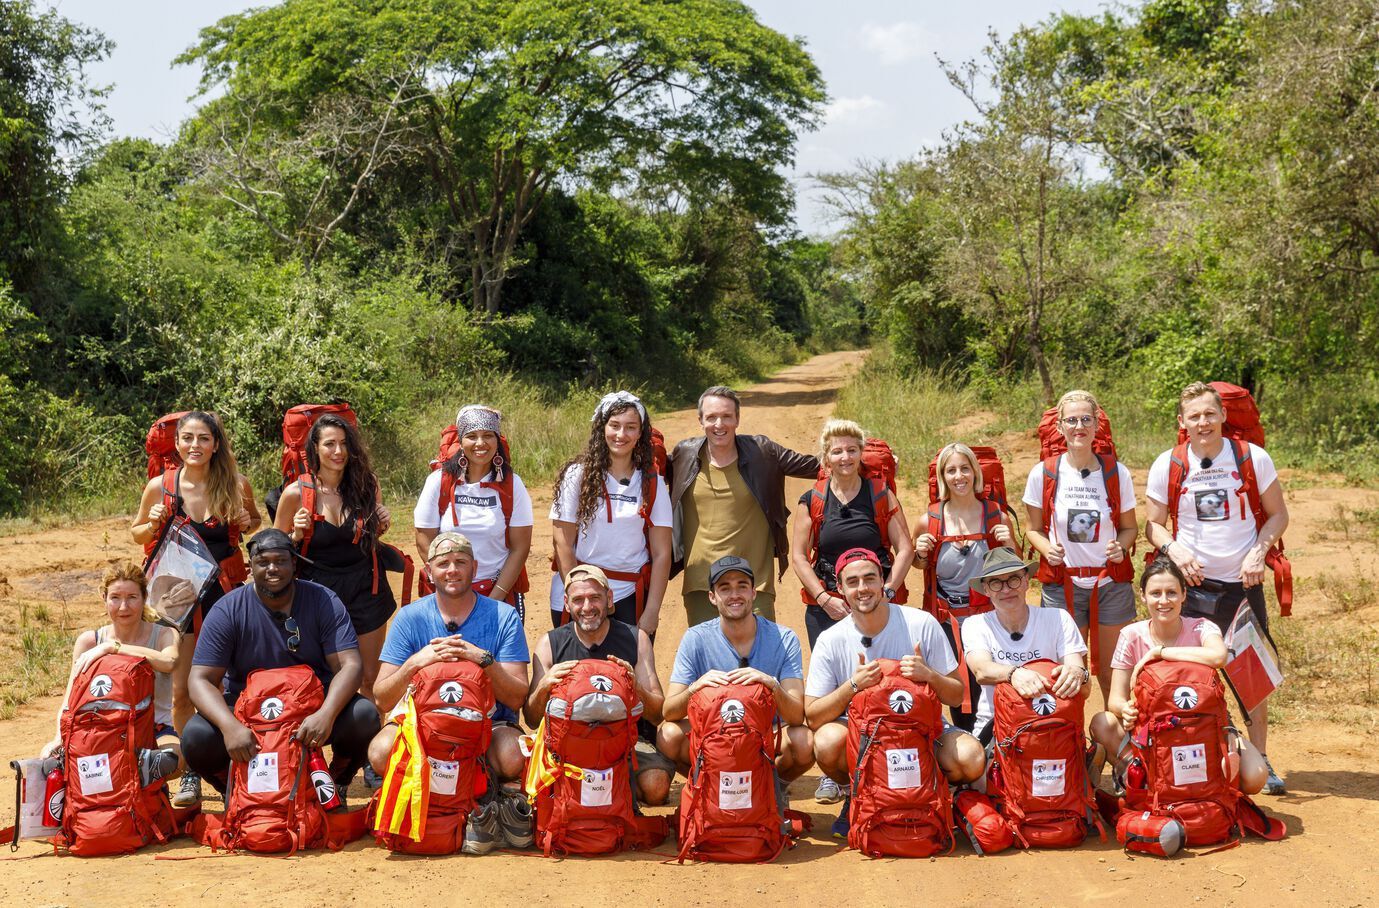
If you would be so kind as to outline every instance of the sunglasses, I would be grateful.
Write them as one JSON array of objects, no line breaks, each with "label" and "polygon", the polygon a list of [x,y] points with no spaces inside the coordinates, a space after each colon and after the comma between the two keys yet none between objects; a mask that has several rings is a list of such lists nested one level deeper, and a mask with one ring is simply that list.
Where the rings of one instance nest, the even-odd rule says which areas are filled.
[{"label": "sunglasses", "polygon": [[295,653],[299,650],[301,638],[300,628],[294,617],[289,615],[284,619],[275,612],[271,614],[274,620],[284,628],[288,635],[286,644],[290,652]]},{"label": "sunglasses", "polygon": [[1023,572],[1013,574],[1007,577],[998,577],[986,579],[983,583],[987,591],[1002,591],[1008,589],[1015,589],[1025,578],[1025,574]]}]

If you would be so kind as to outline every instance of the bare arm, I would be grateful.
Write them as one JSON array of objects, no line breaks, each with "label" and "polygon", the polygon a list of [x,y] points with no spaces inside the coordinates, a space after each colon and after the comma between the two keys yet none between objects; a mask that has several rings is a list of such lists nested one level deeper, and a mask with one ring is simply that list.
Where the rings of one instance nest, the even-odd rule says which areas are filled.
[{"label": "bare arm", "polygon": [[790,564],[806,593],[816,603],[824,591],[824,586],[815,573],[814,569],[808,558],[808,547],[812,526],[809,508],[806,504],[798,504],[790,530]]},{"label": "bare arm", "polygon": [[424,565],[429,546],[439,533],[439,527],[430,528],[416,527],[414,531],[414,542],[421,561]]},{"label": "bare arm", "polygon": [[155,538],[165,515],[162,499],[162,476],[150,479],[143,490],[138,510],[130,528],[130,535],[133,542],[140,545],[146,545]]},{"label": "bare arm", "polygon": [[542,719],[554,680],[547,680],[553,658],[551,652],[548,634],[542,636],[534,650],[531,666],[531,680],[527,698],[522,709],[523,715],[528,727],[535,728]]},{"label": "bare arm", "polygon": [[52,741],[44,747],[41,753],[46,757],[61,744],[61,719],[70,696],[72,684],[84,661],[81,657],[96,646],[96,634],[92,631],[86,631],[78,635],[74,643],[72,657],[72,664],[69,670],[69,675],[60,706],[56,716],[56,722],[55,735]]},{"label": "bare arm", "polygon": [[662,709],[662,715],[663,721],[679,721],[688,717],[688,702],[694,691],[693,686],[672,681],[668,686]]},{"label": "bare arm", "polygon": [[247,477],[241,475],[239,479],[242,503],[244,511],[239,518],[240,529],[245,536],[250,536],[258,530],[262,523],[262,516],[258,509],[251,484]]},{"label": "bare arm", "polygon": [[662,719],[665,696],[661,687],[655,663],[654,648],[648,635],[643,631],[638,632],[638,659],[635,672],[638,695],[643,705],[643,714],[645,719],[657,725]]},{"label": "bare arm", "polygon": [[[494,598],[505,599],[517,581],[524,567],[531,548],[532,526],[510,527],[508,533],[508,553],[501,570],[495,582]],[[525,699],[526,671],[524,667],[523,672],[523,699]]]},{"label": "bare arm", "polygon": [[654,527],[650,529],[649,544],[649,551],[651,563],[651,572],[645,607],[638,627],[647,634],[654,633],[659,625],[659,615],[668,583],[672,559],[672,527]]},{"label": "bare arm", "polygon": [[775,699],[778,712],[782,720],[788,725],[803,725],[805,721],[805,713],[803,701],[803,680],[799,678],[780,679],[775,688]]},{"label": "bare arm", "polygon": [[1261,503],[1267,518],[1264,524],[1259,528],[1257,542],[1251,549],[1242,564],[1242,583],[1246,586],[1253,586],[1262,582],[1265,569],[1265,558],[1270,547],[1281,537],[1289,522],[1289,515],[1280,482],[1276,481],[1261,493]]},{"label": "bare arm", "polygon": [[552,520],[552,540],[558,570],[563,580],[568,574],[577,564],[575,552],[578,528],[576,523],[558,520]]}]

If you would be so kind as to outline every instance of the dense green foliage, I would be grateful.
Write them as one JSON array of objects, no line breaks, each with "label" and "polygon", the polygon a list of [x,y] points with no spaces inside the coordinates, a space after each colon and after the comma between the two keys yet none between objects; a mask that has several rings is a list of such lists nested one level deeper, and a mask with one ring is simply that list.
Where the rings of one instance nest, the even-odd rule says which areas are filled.
[{"label": "dense green foliage", "polygon": [[[813,127],[825,94],[819,73],[800,43],[766,28],[737,0],[688,0],[676,3],[474,0],[296,0],[227,17],[207,27],[180,63],[199,67],[206,101],[169,144],[104,137],[100,98],[82,69],[109,51],[103,37],[22,0],[0,9],[0,514],[66,507],[134,482],[144,429],[160,413],[194,406],[219,411],[257,482],[268,479],[282,411],[298,402],[342,397],[360,412],[388,483],[401,482],[460,403],[480,399],[526,412],[530,423],[550,423],[562,402],[615,382],[631,383],[661,403],[682,402],[706,383],[755,376],[813,344],[856,341],[861,304],[825,245],[792,235],[790,187],[781,174],[800,131]],[[545,470],[553,457],[534,424],[518,466]]]}]

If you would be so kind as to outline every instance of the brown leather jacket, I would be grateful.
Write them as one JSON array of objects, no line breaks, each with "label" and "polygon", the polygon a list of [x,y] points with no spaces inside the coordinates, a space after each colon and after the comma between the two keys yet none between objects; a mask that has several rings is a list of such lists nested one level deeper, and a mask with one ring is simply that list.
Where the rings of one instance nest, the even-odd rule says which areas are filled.
[{"label": "brown leather jacket", "polygon": [[[738,453],[738,467],[743,480],[752,492],[772,528],[773,547],[781,577],[788,566],[789,544],[786,529],[789,510],[784,503],[784,480],[786,476],[814,479],[817,475],[819,464],[817,457],[799,453],[784,447],[764,435],[737,435],[735,440]],[[702,452],[707,440],[703,435],[679,442],[669,457],[670,487],[675,518],[672,577],[683,569],[685,548],[682,536],[682,497],[692,486],[699,472]]]}]

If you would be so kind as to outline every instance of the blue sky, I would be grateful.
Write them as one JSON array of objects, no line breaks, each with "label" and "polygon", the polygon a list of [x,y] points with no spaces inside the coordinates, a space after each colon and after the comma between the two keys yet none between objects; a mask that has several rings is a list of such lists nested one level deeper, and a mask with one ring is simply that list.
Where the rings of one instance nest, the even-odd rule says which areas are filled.
[{"label": "blue sky", "polygon": [[[925,0],[748,0],[763,22],[784,33],[803,38],[827,82],[830,100],[822,128],[801,137],[797,152],[798,222],[803,231],[820,234],[829,230],[805,174],[841,170],[862,159],[900,159],[939,139],[943,130],[972,115],[966,100],[946,83],[934,54],[955,62],[979,55],[991,28],[1006,36],[1020,24],[1039,21],[1059,11],[1094,13],[1107,7],[1107,0],[972,0],[952,2]],[[98,28],[117,45],[108,60],[92,70],[93,80],[114,85],[106,106],[117,135],[135,135],[166,141],[192,109],[198,70],[170,65],[173,58],[195,41],[199,29],[224,15],[260,4],[233,0],[47,0],[69,19]]]}]

